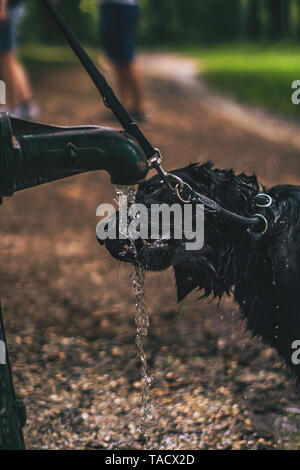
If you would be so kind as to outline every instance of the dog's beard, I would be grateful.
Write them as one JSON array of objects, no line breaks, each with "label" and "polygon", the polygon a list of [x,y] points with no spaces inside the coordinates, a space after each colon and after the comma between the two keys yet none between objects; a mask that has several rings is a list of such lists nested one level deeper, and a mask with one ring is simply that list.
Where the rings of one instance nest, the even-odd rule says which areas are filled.
[{"label": "dog's beard", "polygon": [[120,261],[126,262],[143,267],[144,271],[153,271],[155,272],[162,271],[173,265],[173,262],[176,251],[176,245],[169,240],[164,239],[152,240],[142,240],[138,239],[137,241],[133,242],[128,239],[126,240],[107,240],[103,243],[98,239],[100,243],[105,245],[106,248],[113,257]]},{"label": "dog's beard", "polygon": [[177,289],[177,296],[179,301],[183,300],[189,293],[195,289],[202,291],[201,297],[212,295],[215,297],[221,297],[225,292],[229,294],[232,281],[230,276],[227,280],[225,275],[221,278],[216,269],[218,256],[207,244],[200,250],[186,250],[184,241],[166,240],[162,239],[153,241],[147,240],[137,240],[134,244],[134,249],[132,249],[132,242],[121,240],[114,241],[108,240],[105,243],[106,248],[112,256],[119,260],[144,267],[145,271],[158,272],[173,267],[174,271]]},{"label": "dog's beard", "polygon": [[172,265],[175,252],[175,247],[168,243],[168,240],[158,240],[154,241],[144,240],[138,240],[133,243],[131,240],[109,240],[102,242],[98,239],[99,243],[104,245],[111,255],[117,260],[141,266],[146,271],[153,271],[155,272],[162,271],[168,268]]}]

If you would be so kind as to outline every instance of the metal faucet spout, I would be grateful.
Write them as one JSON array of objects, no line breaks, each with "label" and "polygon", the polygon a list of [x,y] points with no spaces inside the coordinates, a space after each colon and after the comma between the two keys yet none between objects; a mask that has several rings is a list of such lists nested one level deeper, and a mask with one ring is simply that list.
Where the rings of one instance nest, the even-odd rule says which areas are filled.
[{"label": "metal faucet spout", "polygon": [[144,180],[149,170],[147,160],[141,147],[133,138],[125,133],[114,129],[96,126],[61,127],[43,124],[12,118],[6,113],[0,113],[0,197],[13,195],[14,192],[71,176],[91,171],[104,170],[109,173],[112,183],[123,185],[137,184]]}]

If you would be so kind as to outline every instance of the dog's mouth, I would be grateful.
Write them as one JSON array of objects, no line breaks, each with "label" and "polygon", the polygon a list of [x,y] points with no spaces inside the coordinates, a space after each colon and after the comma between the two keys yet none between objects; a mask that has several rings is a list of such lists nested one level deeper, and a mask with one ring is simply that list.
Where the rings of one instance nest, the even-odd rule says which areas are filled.
[{"label": "dog's mouth", "polygon": [[179,244],[175,240],[169,239],[160,239],[155,241],[151,240],[142,240],[141,242],[142,244],[137,251],[136,261],[148,271],[160,271],[164,270],[173,265],[174,259],[175,254]]},{"label": "dog's mouth", "polygon": [[[98,238],[99,243],[105,246],[109,253],[117,260],[141,266],[148,271],[162,271],[177,263],[177,255],[180,255],[185,249],[185,240],[182,228],[183,226],[183,216],[181,212],[178,218],[171,216],[169,222],[163,228],[159,222],[154,231],[158,234],[153,238],[139,238],[133,241],[128,238],[125,240],[119,238],[119,221],[120,213],[118,212],[115,220],[116,226],[116,239],[107,238],[105,239]],[[163,183],[157,175],[147,182],[140,185],[136,198],[136,203],[144,205],[147,209],[148,217],[148,234],[153,233],[153,222],[151,209],[153,205],[164,204],[170,207],[175,203],[178,203],[178,199],[174,195]],[[181,223],[180,236],[175,227],[180,218]],[[128,225],[132,221],[128,217]],[[175,237],[176,230],[177,234]]]},{"label": "dog's mouth", "polygon": [[148,271],[162,271],[173,265],[173,263],[176,252],[180,245],[179,241],[170,239],[158,239],[154,240],[150,239],[145,240],[141,239],[133,241],[128,239],[126,240],[112,240],[108,239],[104,241],[97,238],[100,244],[104,245],[111,255],[117,260],[141,266]]}]

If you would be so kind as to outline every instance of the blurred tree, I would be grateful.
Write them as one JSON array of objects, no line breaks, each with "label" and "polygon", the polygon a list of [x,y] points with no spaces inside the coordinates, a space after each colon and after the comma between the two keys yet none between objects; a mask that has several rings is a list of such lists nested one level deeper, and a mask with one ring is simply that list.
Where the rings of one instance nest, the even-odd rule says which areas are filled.
[{"label": "blurred tree", "polygon": [[300,0],[296,0],[297,2],[296,6],[297,10],[297,16],[296,14],[297,18],[296,31],[296,37],[299,41],[300,39]]},{"label": "blurred tree", "polygon": [[142,3],[142,16],[141,37],[144,42],[149,43],[157,43],[161,42],[163,43],[176,41],[180,24],[177,24],[178,0],[164,0],[163,2],[160,0],[144,0]]},{"label": "blurred tree", "polygon": [[270,39],[275,40],[281,39],[283,35],[283,30],[282,25],[283,27],[282,16],[282,10],[283,0],[268,0],[269,20],[269,35]]},{"label": "blurred tree", "polygon": [[[72,28],[82,41],[94,42],[96,37],[96,0],[56,0],[55,3]],[[37,41],[50,44],[63,43],[63,38],[53,21],[49,16],[42,2],[34,0],[27,0],[27,14],[22,29],[22,37],[28,41]]]},{"label": "blurred tree", "polygon": [[[143,45],[163,45],[193,43],[206,43],[232,41],[242,38],[250,39],[255,41],[268,38],[272,40],[297,37],[300,39],[300,0],[140,0],[142,15],[140,27],[140,40]],[[99,0],[56,0],[58,7],[81,40],[94,45],[99,45],[98,22],[98,8]],[[53,44],[64,42],[61,35],[47,14],[41,2],[34,0],[27,0],[28,8],[28,15],[23,27],[23,39],[27,41]]]},{"label": "blurred tree", "polygon": [[282,0],[282,33],[283,37],[289,37],[291,33],[291,4],[292,4],[291,0]]},{"label": "blurred tree", "polygon": [[261,33],[261,21],[260,2],[257,0],[248,0],[247,4],[246,21],[246,37],[252,40],[257,40],[259,37]]},{"label": "blurred tree", "polygon": [[222,40],[233,40],[238,37],[239,25],[239,11],[240,0],[162,0],[142,0],[141,3],[143,13],[142,17],[141,38],[143,42],[149,44],[154,43],[159,44],[196,42],[214,42]]}]

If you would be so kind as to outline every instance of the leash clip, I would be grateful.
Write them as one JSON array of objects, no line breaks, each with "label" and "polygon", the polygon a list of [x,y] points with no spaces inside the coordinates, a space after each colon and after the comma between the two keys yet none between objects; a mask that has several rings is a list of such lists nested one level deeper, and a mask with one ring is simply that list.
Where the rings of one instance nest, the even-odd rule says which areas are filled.
[{"label": "leash clip", "polygon": [[[255,202],[257,207],[264,208],[270,207],[272,205],[273,201],[271,196],[265,193],[260,193],[255,196]],[[265,202],[263,202],[259,203],[259,198],[265,198]]]},{"label": "leash clip", "polygon": [[183,190],[184,184],[183,180],[177,176],[167,172],[166,173],[162,166],[162,162],[163,158],[159,149],[155,147],[156,157],[152,158],[150,162],[149,168],[151,169],[155,169],[161,177],[163,181],[169,188],[173,193],[178,193],[178,187],[181,192]]}]

